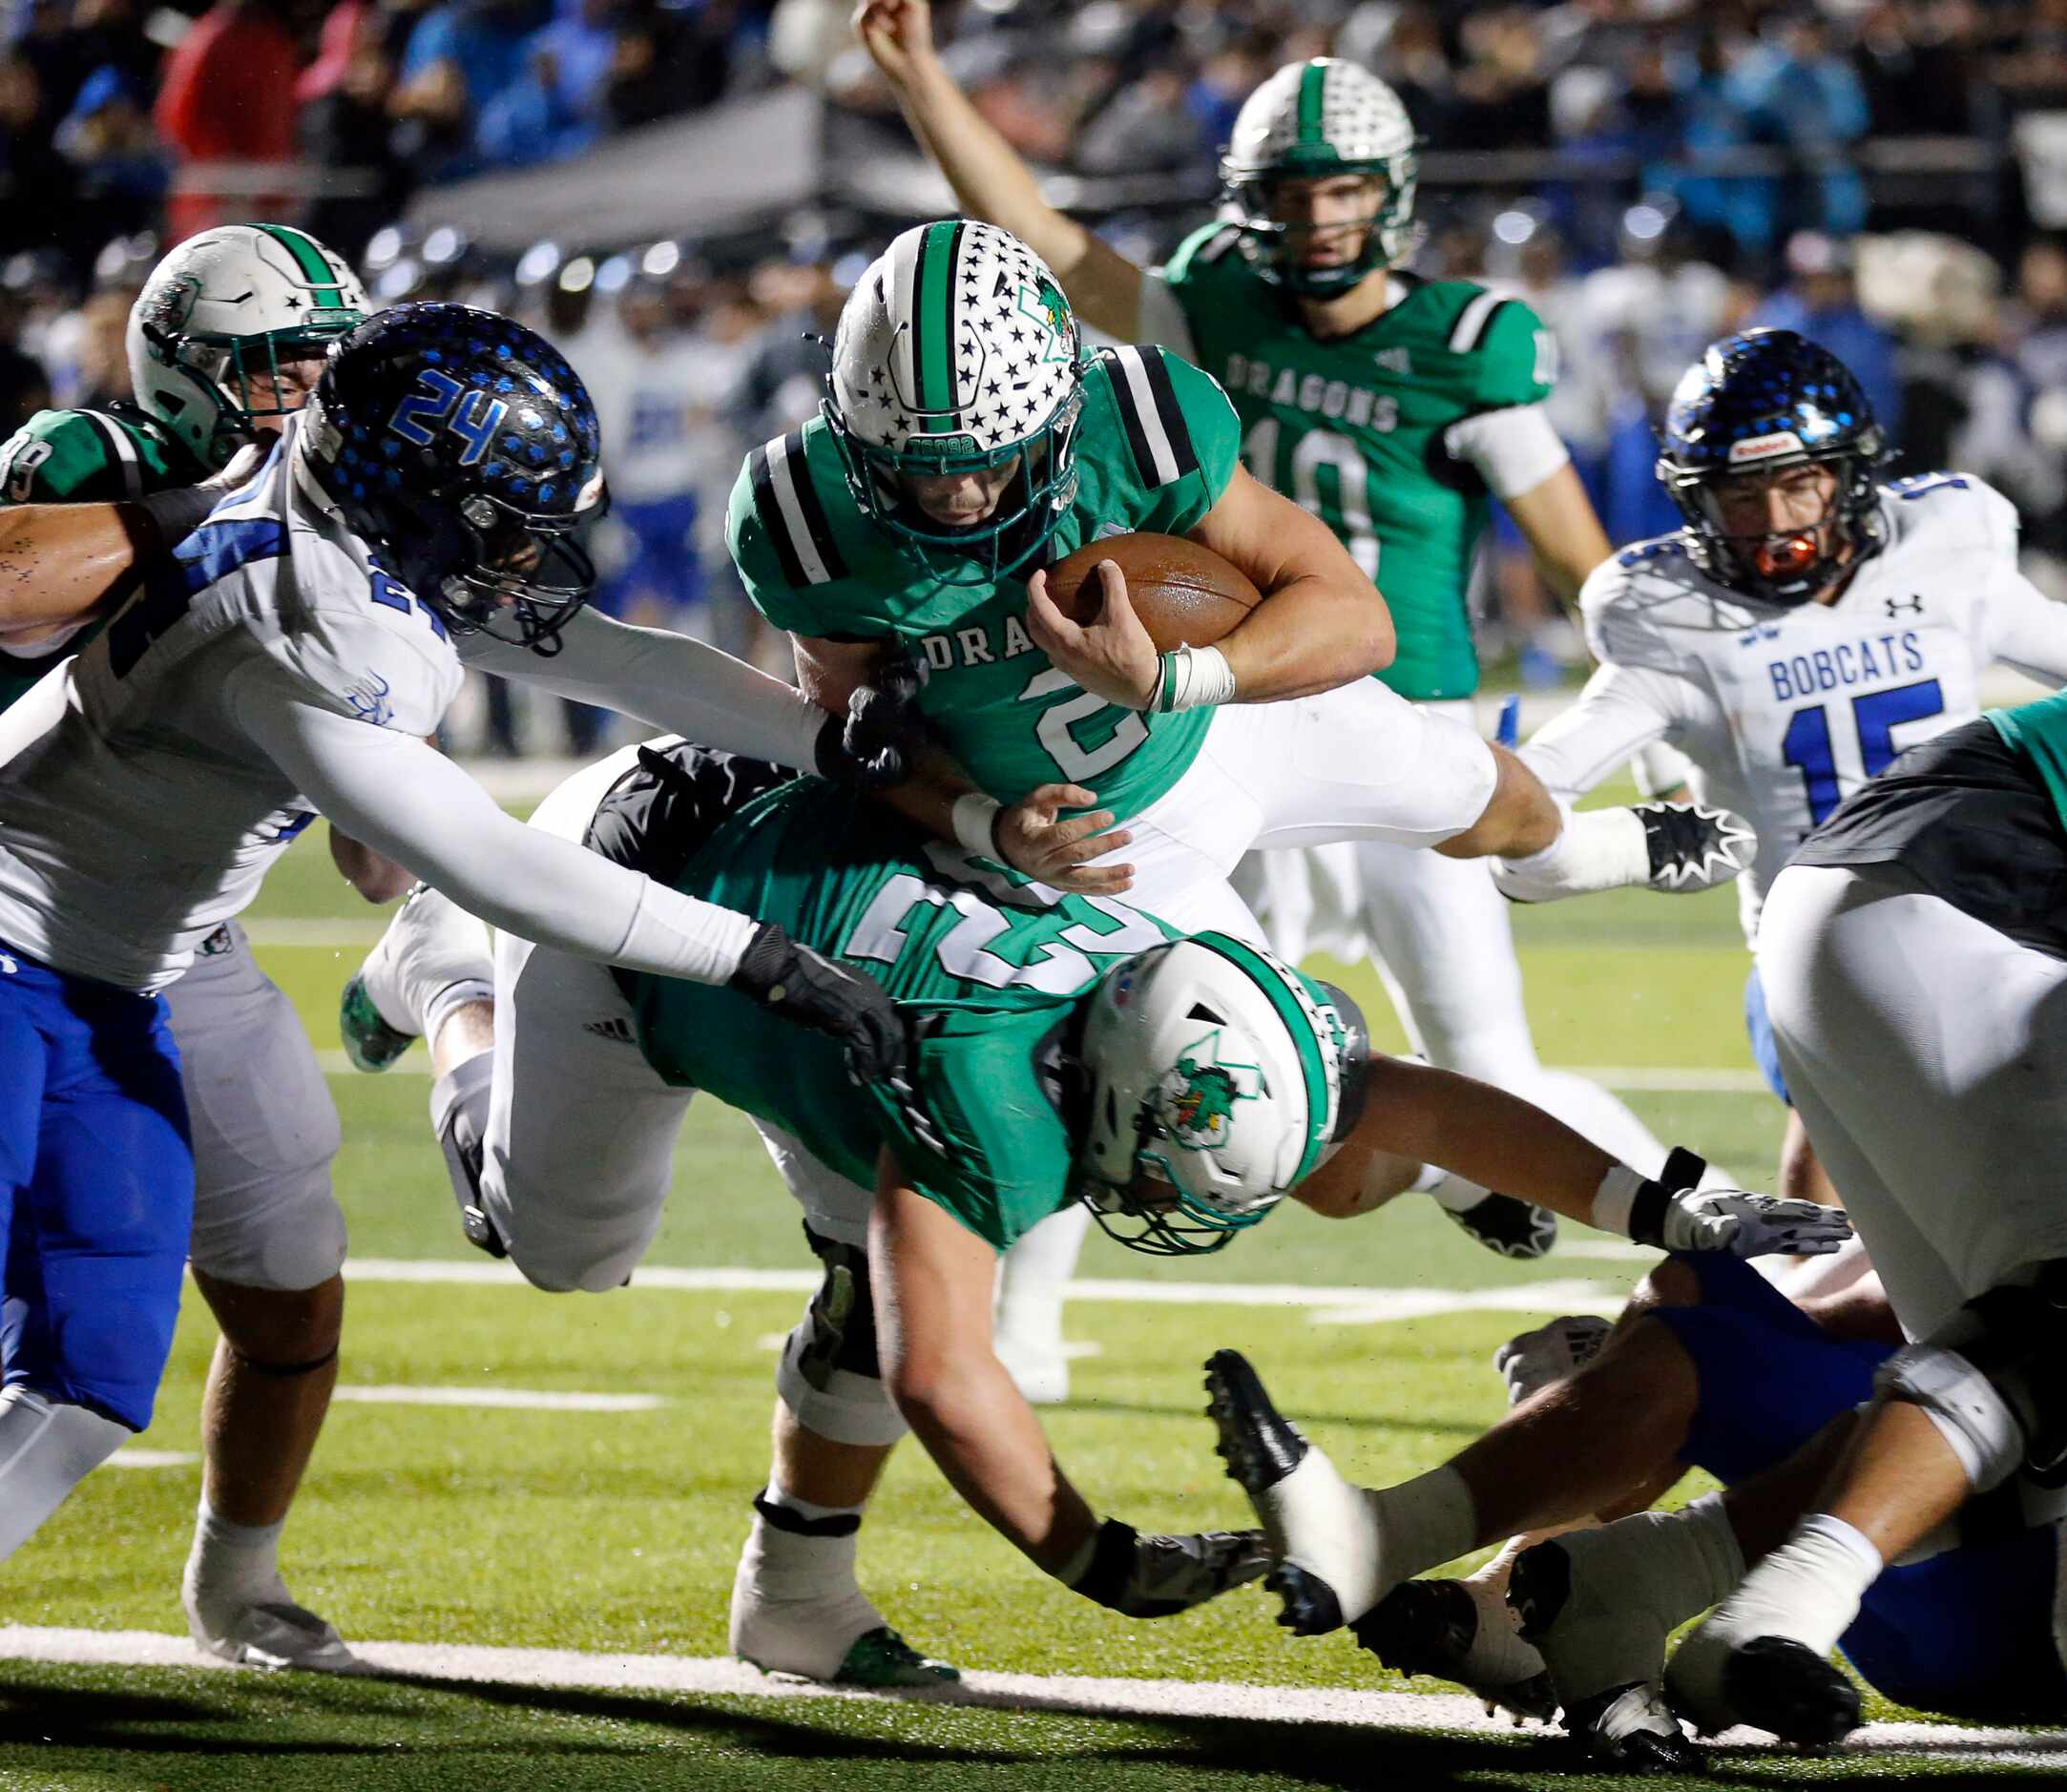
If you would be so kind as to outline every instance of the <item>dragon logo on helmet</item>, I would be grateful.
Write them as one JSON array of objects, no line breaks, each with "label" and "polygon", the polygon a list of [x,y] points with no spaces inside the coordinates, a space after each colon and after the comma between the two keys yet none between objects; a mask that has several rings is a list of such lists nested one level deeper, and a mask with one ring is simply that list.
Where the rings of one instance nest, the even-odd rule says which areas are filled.
[{"label": "dragon logo on helmet", "polygon": [[1231,1138],[1237,1102],[1256,1099],[1263,1090],[1263,1078],[1258,1066],[1222,1064],[1219,1060],[1220,1033],[1217,1029],[1184,1050],[1164,1080],[1160,1094],[1164,1120],[1174,1140],[1188,1151],[1221,1150]]}]

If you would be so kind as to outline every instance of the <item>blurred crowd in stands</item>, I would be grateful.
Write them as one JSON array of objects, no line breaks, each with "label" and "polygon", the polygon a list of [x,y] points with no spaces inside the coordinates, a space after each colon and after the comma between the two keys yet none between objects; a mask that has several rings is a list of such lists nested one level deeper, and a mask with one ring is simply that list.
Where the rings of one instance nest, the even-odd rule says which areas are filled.
[{"label": "blurred crowd in stands", "polygon": [[[1675,525],[1651,477],[1653,423],[1681,370],[1707,340],[1747,323],[1787,323],[1827,343],[1865,379],[1910,469],[1952,464],[1994,479],[2018,501],[2039,573],[2067,565],[2067,0],[961,0],[936,9],[945,52],[987,116],[1034,162],[1066,178],[1126,252],[1152,260],[1210,210],[1215,161],[1242,97],[1281,61],[1324,52],[1358,58],[1399,89],[1425,137],[1420,272],[1484,280],[1527,296],[1559,337],[1567,366],[1553,409],[1618,542]],[[96,404],[126,391],[122,323],[142,277],[164,247],[221,219],[293,217],[358,261],[378,302],[448,296],[515,310],[559,342],[591,383],[604,419],[616,508],[601,549],[611,607],[705,630],[737,650],[762,649],[722,560],[723,504],[742,451],[815,409],[822,355],[806,336],[829,329],[847,281],[903,219],[848,190],[830,206],[729,237],[554,245],[492,255],[435,219],[443,183],[567,158],[619,132],[791,82],[826,94],[835,168],[908,164],[911,144],[847,25],[848,0],[224,0],[195,16],[157,0],[0,0],[0,435],[42,403]],[[1510,548],[1485,578],[1493,620],[1535,615],[1525,559]],[[1573,641],[1532,621],[1517,633],[1524,672],[1549,678]],[[506,748],[519,740],[501,711],[481,724]],[[581,749],[595,719],[576,711],[566,724]]]}]

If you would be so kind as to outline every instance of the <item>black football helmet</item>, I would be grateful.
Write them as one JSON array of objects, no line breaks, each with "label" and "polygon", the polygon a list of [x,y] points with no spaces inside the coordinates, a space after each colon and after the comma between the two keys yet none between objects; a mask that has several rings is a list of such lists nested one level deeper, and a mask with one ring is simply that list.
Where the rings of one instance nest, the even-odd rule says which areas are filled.
[{"label": "black football helmet", "polygon": [[557,633],[592,595],[596,573],[575,532],[606,508],[595,410],[581,382],[564,357],[536,332],[499,315],[453,302],[400,304],[369,320],[334,345],[302,425],[310,469],[354,530],[380,551],[386,568],[456,632],[477,632],[545,654],[557,652]]},{"label": "black football helmet", "polygon": [[[1785,606],[1805,603],[1828,585],[1846,561],[1879,548],[1877,475],[1889,456],[1883,435],[1860,381],[1833,354],[1791,330],[1758,328],[1716,342],[1686,372],[1673,394],[1664,422],[1656,471],[1685,519],[1689,555],[1709,575],[1750,597]],[[1812,528],[1743,536],[1725,531],[1715,495],[1716,484],[1726,477],[1806,464],[1828,464],[1838,483],[1828,512]]]}]

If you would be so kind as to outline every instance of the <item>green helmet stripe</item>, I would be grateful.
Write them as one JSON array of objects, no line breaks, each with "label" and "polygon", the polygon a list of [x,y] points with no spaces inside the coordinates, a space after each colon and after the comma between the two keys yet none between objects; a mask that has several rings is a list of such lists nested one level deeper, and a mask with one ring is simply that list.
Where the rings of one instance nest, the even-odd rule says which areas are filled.
[{"label": "green helmet stripe", "polygon": [[290,227],[267,224],[259,228],[287,250],[300,271],[315,288],[314,302],[320,308],[344,309],[344,302],[339,279],[322,253],[307,236]]},{"label": "green helmet stripe", "polygon": [[1304,1080],[1308,1122],[1306,1142],[1290,1182],[1296,1183],[1311,1171],[1326,1141],[1330,1115],[1326,1070],[1312,1023],[1286,985],[1284,974],[1272,960],[1232,936],[1211,931],[1194,936],[1194,942],[1219,953],[1250,976],[1263,991],[1295,1042]]},{"label": "green helmet stripe", "polygon": [[1326,144],[1323,115],[1323,98],[1326,71],[1324,61],[1316,59],[1306,63],[1301,73],[1297,104],[1297,141],[1302,146]]},{"label": "green helmet stripe", "polygon": [[928,227],[921,241],[914,280],[913,368],[923,428],[929,433],[955,433],[959,419],[945,414],[953,409],[952,340],[955,265],[964,225],[960,219],[943,221]]}]

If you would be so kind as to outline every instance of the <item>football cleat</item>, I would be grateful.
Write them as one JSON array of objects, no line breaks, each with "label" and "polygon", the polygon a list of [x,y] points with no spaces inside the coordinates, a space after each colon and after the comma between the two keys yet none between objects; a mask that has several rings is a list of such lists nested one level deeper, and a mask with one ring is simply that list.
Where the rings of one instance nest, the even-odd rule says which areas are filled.
[{"label": "football cleat", "polygon": [[333,1626],[293,1600],[276,1576],[268,1593],[279,1596],[255,1599],[246,1592],[225,1594],[189,1580],[182,1587],[182,1602],[193,1639],[204,1652],[234,1664],[263,1669],[349,1673],[362,1667]]},{"label": "football cleat", "polygon": [[1538,1650],[1564,1713],[1563,1727],[1592,1754],[1645,1773],[1700,1771],[1700,1758],[1658,1696],[1667,1640],[1678,1620],[1644,1598],[1642,1526],[1625,1524],[1569,1533],[1523,1552],[1514,1565],[1506,1595],[1522,1638]]},{"label": "football cleat", "polygon": [[922,1655],[887,1624],[864,1634],[850,1647],[829,1684],[882,1690],[920,1688],[958,1682],[961,1677],[959,1670],[948,1663]]},{"label": "football cleat", "polygon": [[1670,893],[1695,893],[1731,882],[1753,864],[1757,848],[1756,833],[1743,818],[1728,810],[1699,803],[1648,802],[1631,807],[1643,825],[1650,866],[1648,882],[1652,888]]},{"label": "football cleat", "polygon": [[1839,1742],[1862,1722],[1860,1695],[1855,1685],[1826,1657],[1800,1641],[1772,1635],[1733,1640],[1726,1628],[1710,1621],[1697,1628],[1675,1653],[1665,1677],[1665,1693],[1673,1707],[1702,1733],[1715,1735],[1739,1723],[1764,1730],[1785,1741],[1815,1749]]},{"label": "football cleat", "polygon": [[1220,1431],[1216,1450],[1247,1494],[1266,1532],[1277,1564],[1264,1582],[1284,1602],[1278,1623],[1302,1636],[1321,1636],[1364,1616],[1387,1592],[1375,1512],[1363,1490],[1343,1479],[1327,1457],[1278,1413],[1252,1366],[1238,1351],[1221,1350],[1206,1361],[1207,1412]]},{"label": "football cleat", "polygon": [[340,1004],[339,1029],[343,1046],[352,1066],[360,1072],[376,1073],[387,1070],[404,1055],[419,1035],[396,1029],[384,1019],[366,990],[364,970],[354,973],[344,986]]},{"label": "football cleat", "polygon": [[1518,1405],[1545,1388],[1568,1378],[1597,1357],[1613,1329],[1610,1321],[1596,1315],[1570,1315],[1552,1320],[1540,1327],[1515,1336],[1497,1348],[1491,1366],[1506,1383],[1510,1407]]},{"label": "football cleat", "polygon": [[1427,1675],[1465,1686],[1490,1704],[1507,1709],[1520,1719],[1551,1719],[1557,1711],[1557,1699],[1539,1653],[1518,1636],[1501,1592],[1481,1581],[1418,1578],[1395,1589],[1351,1627],[1359,1643],[1389,1669],[1407,1676]]},{"label": "football cleat", "polygon": [[1708,1771],[1705,1752],[1687,1737],[1654,1683],[1640,1682],[1575,1701],[1563,1714],[1563,1726],[1587,1753],[1630,1773],[1643,1776],[1700,1775]]},{"label": "football cleat", "polygon": [[1460,1211],[1444,1206],[1443,1211],[1470,1237],[1486,1248],[1510,1259],[1531,1261],[1541,1259],[1554,1247],[1557,1235],[1557,1217],[1537,1205],[1508,1196],[1490,1194],[1472,1206]]}]

